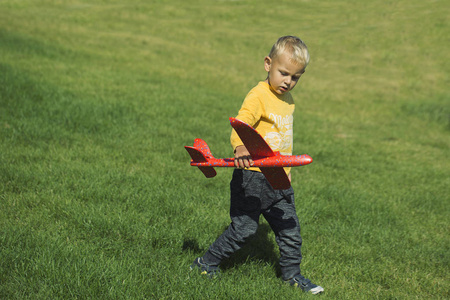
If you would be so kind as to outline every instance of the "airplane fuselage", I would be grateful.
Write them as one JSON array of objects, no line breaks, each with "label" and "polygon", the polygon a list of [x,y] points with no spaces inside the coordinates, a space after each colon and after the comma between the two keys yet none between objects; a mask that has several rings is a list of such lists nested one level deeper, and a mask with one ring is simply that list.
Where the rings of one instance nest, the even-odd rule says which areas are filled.
[{"label": "airplane fuselage", "polygon": [[[275,152],[275,156],[257,159],[259,158],[253,159],[253,167],[257,167],[261,168],[268,167],[293,167],[306,165],[312,163],[312,158],[308,155],[292,155],[288,156],[282,155],[278,152]],[[234,158],[226,158],[222,159],[214,158],[207,157],[207,162],[195,162],[191,159],[191,166],[204,167],[234,167]]]}]

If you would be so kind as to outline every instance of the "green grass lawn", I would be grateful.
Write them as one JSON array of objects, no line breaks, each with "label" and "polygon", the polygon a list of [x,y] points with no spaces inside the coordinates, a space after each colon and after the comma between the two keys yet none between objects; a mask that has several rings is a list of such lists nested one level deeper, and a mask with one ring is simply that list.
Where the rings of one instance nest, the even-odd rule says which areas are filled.
[{"label": "green grass lawn", "polygon": [[215,157],[231,157],[229,117],[235,116],[248,90],[265,77],[263,59],[279,35],[298,34],[309,47],[312,60],[293,95],[296,99],[294,154],[308,153],[314,160],[313,164],[293,170],[293,183],[304,242],[302,269],[305,275],[325,288],[324,299],[449,299],[450,139],[449,20],[450,6],[441,1],[161,1],[57,1],[3,0],[0,9],[0,299],[285,299],[309,296],[285,285],[279,277],[278,251],[272,231],[263,218],[257,235],[237,254],[223,263],[221,279],[209,280],[189,271],[189,264],[206,250],[228,225],[230,169],[219,169],[216,178],[208,179],[189,165],[189,157],[183,147],[199,137],[208,142]]}]

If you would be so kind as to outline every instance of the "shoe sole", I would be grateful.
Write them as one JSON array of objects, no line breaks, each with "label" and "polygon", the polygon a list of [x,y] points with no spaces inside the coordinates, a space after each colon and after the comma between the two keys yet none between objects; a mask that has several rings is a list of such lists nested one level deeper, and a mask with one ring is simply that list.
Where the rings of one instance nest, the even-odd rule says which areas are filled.
[{"label": "shoe sole", "polygon": [[322,287],[318,286],[317,287],[310,290],[309,292],[310,292],[314,295],[319,294],[325,291],[324,290]]}]

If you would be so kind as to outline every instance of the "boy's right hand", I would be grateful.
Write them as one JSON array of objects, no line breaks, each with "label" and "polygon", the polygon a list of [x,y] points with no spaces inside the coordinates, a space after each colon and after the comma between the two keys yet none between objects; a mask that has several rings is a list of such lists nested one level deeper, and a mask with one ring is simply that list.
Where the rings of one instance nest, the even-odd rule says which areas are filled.
[{"label": "boy's right hand", "polygon": [[250,154],[244,145],[242,145],[235,148],[235,155],[234,164],[236,168],[238,168],[242,169],[251,167],[254,163],[252,159]]}]

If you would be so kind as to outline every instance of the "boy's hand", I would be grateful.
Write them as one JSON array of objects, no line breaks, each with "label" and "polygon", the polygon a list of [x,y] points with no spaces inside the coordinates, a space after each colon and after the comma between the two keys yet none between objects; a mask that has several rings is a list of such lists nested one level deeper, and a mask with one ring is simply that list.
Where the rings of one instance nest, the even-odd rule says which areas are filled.
[{"label": "boy's hand", "polygon": [[235,157],[234,164],[236,168],[240,168],[240,169],[252,167],[254,163],[252,159],[250,154],[244,145],[242,145],[235,148]]}]

